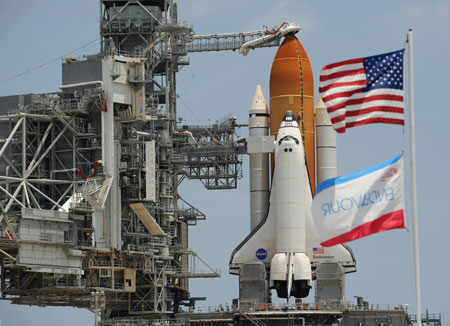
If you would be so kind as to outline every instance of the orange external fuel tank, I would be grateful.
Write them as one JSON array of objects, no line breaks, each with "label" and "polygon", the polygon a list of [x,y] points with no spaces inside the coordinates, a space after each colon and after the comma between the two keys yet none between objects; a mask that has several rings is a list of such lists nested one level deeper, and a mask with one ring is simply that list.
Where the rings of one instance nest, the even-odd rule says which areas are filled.
[{"label": "orange external fuel tank", "polygon": [[[286,111],[290,110],[294,112],[296,116],[301,115],[301,121],[299,121],[305,149],[306,160],[311,188],[313,195],[315,194],[315,148],[314,125],[314,86],[313,75],[311,65],[307,55],[302,45],[294,34],[288,34],[280,46],[273,61],[270,78],[270,134],[276,138],[282,119]],[[272,154],[272,174],[273,170],[274,159]]]}]

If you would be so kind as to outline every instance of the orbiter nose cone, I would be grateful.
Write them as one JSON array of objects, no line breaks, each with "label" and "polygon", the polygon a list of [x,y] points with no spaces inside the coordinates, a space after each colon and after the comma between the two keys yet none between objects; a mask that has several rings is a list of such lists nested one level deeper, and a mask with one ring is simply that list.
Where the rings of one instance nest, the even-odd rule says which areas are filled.
[{"label": "orbiter nose cone", "polygon": [[297,119],[295,115],[292,111],[288,110],[290,111],[286,111],[285,115],[283,117],[282,121],[285,122],[297,121]]},{"label": "orbiter nose cone", "polygon": [[267,105],[260,85],[257,85],[252,103],[249,110],[250,114],[255,114],[261,113],[265,114],[268,113]]}]

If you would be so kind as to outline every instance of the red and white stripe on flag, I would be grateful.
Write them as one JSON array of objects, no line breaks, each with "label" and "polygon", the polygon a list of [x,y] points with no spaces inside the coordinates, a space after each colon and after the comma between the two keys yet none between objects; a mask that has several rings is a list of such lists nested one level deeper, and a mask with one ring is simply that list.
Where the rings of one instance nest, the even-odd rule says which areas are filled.
[{"label": "red and white stripe on flag", "polygon": [[357,239],[376,233],[392,229],[405,227],[404,216],[403,163],[402,156],[399,155],[391,159],[369,168],[348,175],[326,180],[317,186],[316,195],[312,204],[312,211],[314,223],[319,234],[322,246],[328,247]]},{"label": "red and white stripe on flag", "polygon": [[319,92],[326,106],[334,128],[337,132],[342,133],[348,128],[371,123],[383,123],[404,125],[403,60],[403,50],[393,52],[364,58],[353,59],[327,65],[321,69]]}]

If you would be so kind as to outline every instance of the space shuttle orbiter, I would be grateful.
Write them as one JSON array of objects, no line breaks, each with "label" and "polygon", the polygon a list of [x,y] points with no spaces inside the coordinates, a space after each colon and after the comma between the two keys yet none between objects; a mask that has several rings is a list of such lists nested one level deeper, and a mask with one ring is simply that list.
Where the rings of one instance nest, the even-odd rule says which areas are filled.
[{"label": "space shuttle orbiter", "polygon": [[308,296],[313,274],[312,269],[314,263],[326,261],[340,262],[354,269],[354,260],[351,251],[347,248],[341,245],[328,248],[320,248],[320,241],[314,226],[311,214],[312,193],[309,181],[305,159],[304,147],[298,121],[293,112],[287,111],[283,117],[275,143],[275,163],[267,215],[262,220],[247,237],[234,251],[230,260],[230,273],[239,275],[239,269],[245,264],[256,262],[263,262],[270,271],[270,287],[276,289],[278,297],[287,298],[291,296],[299,298]]}]

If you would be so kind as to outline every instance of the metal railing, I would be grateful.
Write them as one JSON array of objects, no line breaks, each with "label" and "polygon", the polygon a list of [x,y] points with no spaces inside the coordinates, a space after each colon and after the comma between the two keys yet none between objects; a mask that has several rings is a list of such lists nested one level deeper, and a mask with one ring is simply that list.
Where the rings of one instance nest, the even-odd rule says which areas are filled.
[{"label": "metal railing", "polygon": [[[243,44],[250,41],[263,37],[267,34],[265,30],[256,30],[258,31],[246,32],[232,33],[222,34],[200,35],[195,35],[192,43],[188,43],[187,46],[188,52],[204,52],[215,51],[232,50],[236,50],[240,49]],[[278,46],[280,43],[280,38],[275,39],[259,45],[256,47],[267,47]]]},{"label": "metal railing", "polygon": [[137,318],[124,317],[126,318],[115,318],[111,320],[103,321],[101,326],[182,326],[189,325],[189,320],[180,318],[176,320],[170,320],[154,319],[148,320],[141,318],[135,317]]},{"label": "metal railing", "polygon": [[45,279],[44,282],[44,287],[48,287],[67,288],[81,288],[81,279],[68,279],[62,278],[64,279]]},{"label": "metal railing", "polygon": [[[441,314],[429,314],[427,309],[426,312],[421,314],[422,325],[425,326],[441,326]],[[411,322],[413,323],[417,323],[417,315],[410,315],[409,317]]]},{"label": "metal railing", "polygon": [[352,310],[373,311],[377,310],[390,311],[407,311],[403,305],[399,304],[373,304],[366,306],[359,306],[356,304],[348,302],[342,303],[329,302],[309,303],[262,303],[258,304],[250,301],[248,302],[241,302],[241,307],[232,306],[228,304],[224,305],[214,306],[196,307],[195,312],[221,312],[225,311],[230,312],[238,311],[253,312],[276,311],[317,311],[319,310],[330,311],[339,310],[337,311]]}]

